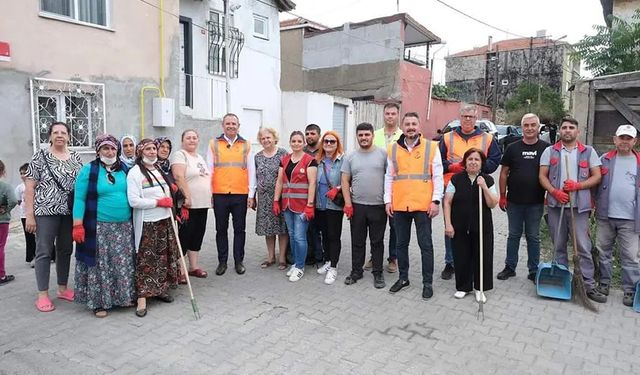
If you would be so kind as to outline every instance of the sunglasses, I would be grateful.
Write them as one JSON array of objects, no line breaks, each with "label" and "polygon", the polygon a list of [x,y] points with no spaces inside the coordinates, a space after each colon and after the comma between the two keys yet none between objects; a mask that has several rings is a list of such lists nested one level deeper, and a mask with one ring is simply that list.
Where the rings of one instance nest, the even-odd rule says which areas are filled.
[{"label": "sunglasses", "polygon": [[322,142],[324,142],[324,144],[336,144],[337,142],[337,140],[333,139],[326,139]]},{"label": "sunglasses", "polygon": [[109,183],[113,185],[116,181],[114,176],[113,176],[112,172],[107,170],[107,178]]}]

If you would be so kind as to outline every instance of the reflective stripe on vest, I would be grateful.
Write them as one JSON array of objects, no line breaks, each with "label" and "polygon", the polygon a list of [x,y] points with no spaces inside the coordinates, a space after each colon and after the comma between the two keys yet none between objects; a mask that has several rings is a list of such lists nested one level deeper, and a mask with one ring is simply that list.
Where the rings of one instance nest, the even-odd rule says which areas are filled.
[{"label": "reflective stripe on vest", "polygon": [[[455,156],[452,151],[454,143],[455,132],[450,130],[449,135],[449,143],[447,146],[447,160],[453,163],[457,163],[462,161],[462,158]],[[482,138],[481,149],[487,158],[488,156],[488,152],[487,148],[488,140],[488,135],[486,132],[482,132]]]},{"label": "reflective stripe on vest", "polygon": [[427,181],[431,179],[431,175],[429,172],[430,168],[429,167],[430,162],[431,150],[430,144],[426,144],[425,149],[426,149],[423,167],[423,174],[398,174],[397,151],[398,145],[396,141],[392,146],[392,153],[391,158],[396,174],[393,178],[393,180],[420,180]]},{"label": "reflective stripe on vest", "polygon": [[247,162],[248,146],[246,141],[244,141],[242,146],[243,162],[219,162],[220,157],[219,150],[219,143],[217,139],[214,142],[214,167],[240,167],[243,169],[247,169]]}]

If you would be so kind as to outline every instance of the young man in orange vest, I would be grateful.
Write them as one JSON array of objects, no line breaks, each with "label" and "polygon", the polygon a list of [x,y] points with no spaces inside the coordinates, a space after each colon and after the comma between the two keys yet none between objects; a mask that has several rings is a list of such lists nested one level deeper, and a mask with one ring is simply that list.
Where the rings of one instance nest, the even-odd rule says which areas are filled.
[{"label": "young man in orange vest", "polygon": [[[475,125],[477,119],[476,106],[466,104],[461,107],[460,114],[460,126],[443,135],[439,142],[439,146],[444,170],[444,184],[446,185],[454,174],[458,173],[464,170],[464,166],[460,164],[462,157],[467,150],[474,147],[482,150],[487,157],[487,159],[483,167],[482,172],[489,174],[495,172],[499,165],[502,155],[501,151],[496,139],[490,134],[485,132]],[[453,259],[453,252],[450,238],[445,235],[445,267],[441,274],[441,278],[445,280],[451,279],[455,271]]]},{"label": "young man in orange vest", "polygon": [[385,179],[384,203],[387,215],[395,220],[396,232],[396,240],[399,268],[399,280],[389,289],[390,293],[395,293],[410,285],[408,277],[409,264],[408,249],[411,232],[411,222],[415,222],[416,231],[422,259],[422,277],[423,287],[422,296],[425,300],[433,297],[433,271],[434,265],[431,220],[439,214],[439,206],[443,193],[443,186],[442,163],[437,142],[431,141],[421,137],[419,130],[419,118],[416,112],[407,112],[402,119],[402,127],[403,135],[387,148],[388,164]]},{"label": "young man in orange vest", "polygon": [[228,235],[229,215],[232,215],[234,233],[233,252],[236,272],[241,275],[245,273],[245,268],[243,264],[245,240],[246,215],[248,207],[253,207],[255,203],[255,172],[254,157],[251,152],[250,142],[240,136],[238,132],[240,125],[237,115],[229,113],[223,117],[222,124],[223,133],[215,139],[210,140],[207,155],[207,162],[211,172],[212,205],[214,210],[216,230],[216,241],[219,264],[216,270],[216,275],[222,275],[226,273],[229,247]]}]

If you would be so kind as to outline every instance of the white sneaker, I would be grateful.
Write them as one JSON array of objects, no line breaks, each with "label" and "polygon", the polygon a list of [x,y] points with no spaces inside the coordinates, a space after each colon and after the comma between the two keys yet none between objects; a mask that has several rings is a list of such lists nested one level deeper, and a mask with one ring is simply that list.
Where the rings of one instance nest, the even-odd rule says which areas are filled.
[{"label": "white sneaker", "polygon": [[328,261],[329,262],[325,262],[322,266],[317,269],[317,273],[320,274],[326,274],[329,269],[330,269],[330,264],[332,264]]},{"label": "white sneaker", "polygon": [[296,282],[300,280],[303,276],[304,275],[304,271],[300,269],[295,268],[295,271],[290,275],[289,280],[291,282]]},{"label": "white sneaker", "polygon": [[478,290],[475,290],[475,298],[477,302],[479,302],[486,303],[487,299],[485,293]]},{"label": "white sneaker", "polygon": [[330,285],[334,283],[336,281],[337,277],[337,268],[331,267],[330,267],[326,273],[326,276],[324,282],[325,284]]},{"label": "white sneaker", "polygon": [[295,265],[291,265],[287,271],[286,273],[286,277],[290,277],[292,273],[293,273],[296,268]]},{"label": "white sneaker", "polygon": [[454,295],[454,296],[456,299],[460,299],[464,298],[467,294],[467,292],[461,291],[456,291]]}]

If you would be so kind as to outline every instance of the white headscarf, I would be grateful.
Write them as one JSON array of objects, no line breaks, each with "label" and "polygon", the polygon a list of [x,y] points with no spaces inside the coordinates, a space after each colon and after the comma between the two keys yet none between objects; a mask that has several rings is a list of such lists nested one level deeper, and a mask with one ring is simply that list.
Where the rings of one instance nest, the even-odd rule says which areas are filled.
[{"label": "white headscarf", "polygon": [[129,158],[125,155],[124,150],[124,145],[123,143],[125,139],[130,139],[133,143],[134,149],[135,151],[136,145],[137,147],[137,142],[136,138],[132,135],[125,135],[121,137],[120,143],[122,152],[121,152],[120,156],[120,160],[124,163],[130,168],[132,168],[135,164],[136,157],[134,152],[134,156]]}]

